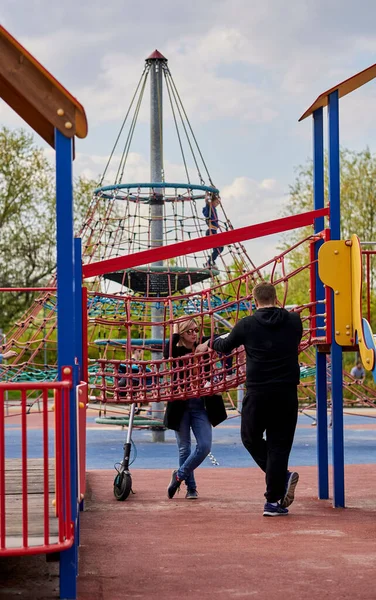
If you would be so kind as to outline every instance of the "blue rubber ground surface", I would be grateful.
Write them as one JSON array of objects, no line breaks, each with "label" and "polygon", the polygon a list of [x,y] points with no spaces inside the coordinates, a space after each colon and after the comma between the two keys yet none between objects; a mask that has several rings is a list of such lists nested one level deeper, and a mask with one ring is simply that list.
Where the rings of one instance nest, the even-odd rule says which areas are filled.
[{"label": "blue rubber ground surface", "polygon": [[[345,431],[345,464],[367,464],[376,463],[376,418],[350,416],[344,415]],[[111,469],[116,461],[121,460],[123,444],[125,440],[126,432],[115,426],[104,429],[98,425],[87,429],[87,469]],[[145,430],[134,430],[133,437],[137,455],[131,469],[173,468],[177,466],[177,450],[174,433],[166,430],[164,443],[153,443],[151,431]],[[241,443],[239,431],[240,417],[231,419],[214,429],[212,452],[219,465],[225,468],[255,466],[255,464]],[[300,415],[290,460],[290,464],[296,466],[316,466],[316,427],[311,427],[312,419]],[[21,454],[20,428],[9,424],[6,428],[6,458],[19,458]],[[28,455],[32,458],[42,456],[42,444],[41,431],[32,428],[28,433]],[[214,468],[212,463],[208,457],[201,467]],[[53,456],[53,441],[52,430],[50,430],[50,451]],[[329,428],[329,460],[331,463],[331,432]],[[95,417],[89,417],[88,422],[93,423]],[[132,459],[136,455],[133,448]],[[345,428],[352,425],[351,429]]]}]

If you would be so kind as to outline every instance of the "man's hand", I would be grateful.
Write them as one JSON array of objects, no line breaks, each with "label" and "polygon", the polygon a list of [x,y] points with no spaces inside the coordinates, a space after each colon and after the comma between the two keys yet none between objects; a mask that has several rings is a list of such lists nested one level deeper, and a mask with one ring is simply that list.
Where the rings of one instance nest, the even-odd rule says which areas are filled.
[{"label": "man's hand", "polygon": [[17,352],[13,351],[8,351],[4,353],[3,354],[3,358],[6,359],[11,358],[17,355]]},{"label": "man's hand", "polygon": [[201,353],[208,352],[208,350],[210,350],[208,346],[208,342],[203,342],[205,343],[199,344],[197,346],[195,352],[197,354]]}]

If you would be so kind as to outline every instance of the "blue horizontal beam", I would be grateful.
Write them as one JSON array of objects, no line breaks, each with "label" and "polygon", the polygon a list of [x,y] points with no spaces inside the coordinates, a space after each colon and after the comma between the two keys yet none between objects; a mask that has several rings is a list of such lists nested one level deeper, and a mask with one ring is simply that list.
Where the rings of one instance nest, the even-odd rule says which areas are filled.
[{"label": "blue horizontal beam", "polygon": [[144,188],[151,189],[156,188],[162,189],[166,188],[171,189],[179,189],[177,188],[185,189],[205,191],[216,194],[219,194],[219,190],[216,188],[211,186],[199,185],[184,183],[174,183],[157,182],[153,183],[132,183],[116,184],[100,187],[95,190],[94,193],[125,189],[138,188]]},{"label": "blue horizontal beam", "polygon": [[[131,339],[130,341],[133,346],[163,345],[163,339],[145,339],[145,340],[137,338],[138,339]],[[97,339],[93,342],[97,345],[103,346],[104,345],[116,345],[114,346],[122,345],[126,345],[128,341],[125,337],[125,339]]]}]

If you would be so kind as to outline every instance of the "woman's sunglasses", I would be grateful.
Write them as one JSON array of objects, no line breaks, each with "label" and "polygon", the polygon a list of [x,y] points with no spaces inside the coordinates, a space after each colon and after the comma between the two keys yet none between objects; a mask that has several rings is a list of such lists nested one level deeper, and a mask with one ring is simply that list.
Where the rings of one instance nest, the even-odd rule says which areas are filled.
[{"label": "woman's sunglasses", "polygon": [[187,333],[188,335],[192,335],[193,333],[197,334],[199,331],[199,329],[197,328],[191,328],[186,330],[182,333]]}]

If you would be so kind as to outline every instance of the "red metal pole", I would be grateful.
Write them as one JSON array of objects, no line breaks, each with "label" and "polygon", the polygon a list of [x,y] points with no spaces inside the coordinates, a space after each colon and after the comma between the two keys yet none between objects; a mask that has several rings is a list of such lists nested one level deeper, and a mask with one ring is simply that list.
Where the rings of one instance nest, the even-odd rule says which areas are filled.
[{"label": "red metal pole", "polygon": [[43,457],[44,479],[44,541],[45,545],[49,545],[49,462],[48,439],[48,390],[43,390]]},{"label": "red metal pole", "polygon": [[310,243],[310,302],[311,304],[309,309],[311,318],[310,326],[311,332],[310,337],[317,337],[316,322],[317,307],[316,288],[316,280],[315,271],[316,267],[315,256],[315,248],[316,240],[311,240]]},{"label": "red metal pole", "polygon": [[[63,394],[64,410],[64,480],[65,502],[65,540],[69,539],[72,534],[71,525],[71,485],[70,452],[70,403],[69,390],[64,390]],[[77,418],[75,414],[73,418]]]},{"label": "red metal pole", "polygon": [[5,549],[5,536],[6,530],[5,507],[5,425],[4,402],[5,400],[4,395],[4,391],[0,388],[0,549]]},{"label": "red metal pole", "polygon": [[[327,344],[332,344],[332,317],[333,313],[331,289],[327,286],[325,286],[325,293],[326,305],[325,303],[326,311],[326,340]],[[329,241],[331,238],[331,229],[325,229],[324,237],[325,241]]]},{"label": "red metal pole", "polygon": [[62,451],[62,395],[63,391],[60,389],[55,391],[55,491],[56,511],[56,515],[58,518],[58,524],[59,542],[64,542],[63,516],[62,487],[63,460]]},{"label": "red metal pole", "polygon": [[82,380],[88,383],[88,307],[88,292],[87,287],[83,286],[82,289],[82,346],[83,344],[82,353],[82,362],[83,360],[82,369]]},{"label": "red metal pole", "polygon": [[24,388],[21,393],[21,444],[22,466],[22,530],[23,546],[25,549],[28,545],[28,483],[27,460],[27,416],[26,409],[27,411],[26,398],[26,391]]},{"label": "red metal pole", "polygon": [[370,324],[371,321],[371,303],[370,278],[370,254],[367,250],[366,253],[366,274],[367,296],[367,319]]}]

